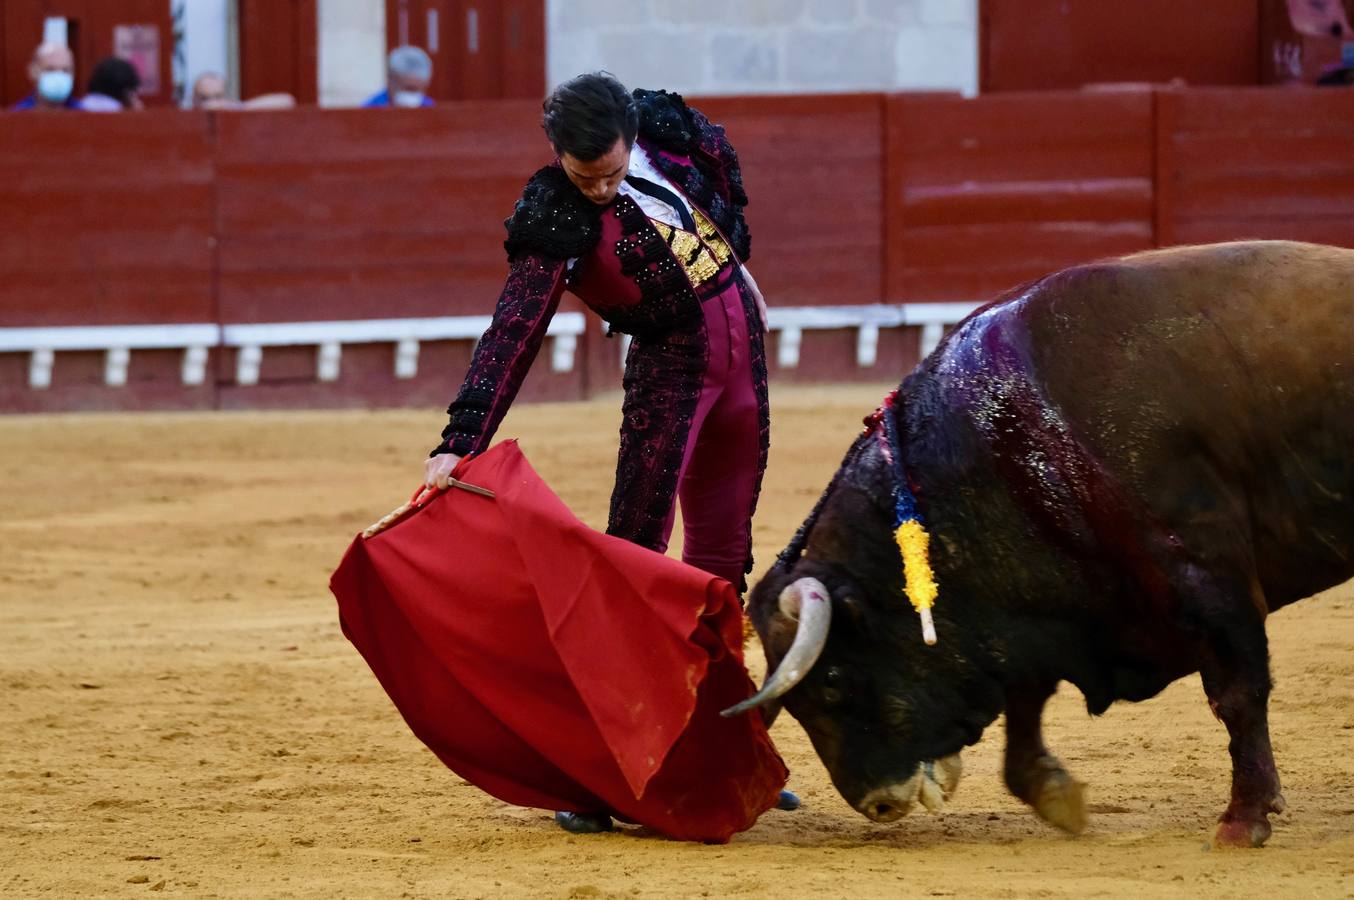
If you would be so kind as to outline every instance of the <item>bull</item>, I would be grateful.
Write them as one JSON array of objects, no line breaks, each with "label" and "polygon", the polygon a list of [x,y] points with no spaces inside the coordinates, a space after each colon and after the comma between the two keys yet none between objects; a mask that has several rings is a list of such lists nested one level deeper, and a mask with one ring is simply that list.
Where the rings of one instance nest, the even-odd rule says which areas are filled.
[{"label": "bull", "polygon": [[[853,444],[819,503],[749,598],[749,614],[764,647],[769,675],[763,689],[728,715],[759,707],[770,718],[783,706],[802,724],[843,799],[874,821],[896,820],[918,799],[933,807],[958,782],[958,753],[1005,712],[1004,783],[1043,820],[1075,834],[1087,825],[1083,787],[1044,745],[1041,712],[1060,681],[1076,685],[1095,716],[1119,700],[1144,701],[1180,677],[1199,672],[1209,704],[1229,732],[1233,790],[1214,837],[1219,845],[1261,846],[1272,833],[1268,815],[1285,807],[1267,728],[1271,682],[1265,625],[1268,614],[1354,576],[1354,251],[1308,244],[1265,241],[1167,249],[1071,268],[1013,291],[971,315],[908,377]],[[901,494],[914,503],[930,536],[930,561],[939,591],[930,646],[905,596],[895,514]]]}]

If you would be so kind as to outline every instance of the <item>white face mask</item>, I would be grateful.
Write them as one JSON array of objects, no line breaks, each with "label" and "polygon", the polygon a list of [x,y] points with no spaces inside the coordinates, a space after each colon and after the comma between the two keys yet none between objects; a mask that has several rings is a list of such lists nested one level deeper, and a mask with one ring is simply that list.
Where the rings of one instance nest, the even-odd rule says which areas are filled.
[{"label": "white face mask", "polygon": [[396,107],[409,108],[422,107],[424,99],[424,93],[416,91],[396,91],[392,98],[392,105]]},{"label": "white face mask", "polygon": [[45,71],[40,73],[37,85],[37,94],[49,103],[64,103],[70,97],[73,87],[73,75],[67,72],[59,71]]}]

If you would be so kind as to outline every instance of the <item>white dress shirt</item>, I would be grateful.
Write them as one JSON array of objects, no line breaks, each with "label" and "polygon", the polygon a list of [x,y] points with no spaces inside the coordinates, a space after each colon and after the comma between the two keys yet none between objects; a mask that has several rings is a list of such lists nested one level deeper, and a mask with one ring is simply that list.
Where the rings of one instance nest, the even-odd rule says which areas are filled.
[{"label": "white dress shirt", "polygon": [[[683,228],[682,220],[677,210],[666,202],[641,191],[626,182],[622,181],[618,192],[632,199],[649,218],[662,222],[676,228]],[[627,174],[637,176],[667,188],[675,194],[687,208],[687,214],[691,213],[690,205],[679,189],[664,175],[655,166],[644,149],[637,142],[632,148]]]}]

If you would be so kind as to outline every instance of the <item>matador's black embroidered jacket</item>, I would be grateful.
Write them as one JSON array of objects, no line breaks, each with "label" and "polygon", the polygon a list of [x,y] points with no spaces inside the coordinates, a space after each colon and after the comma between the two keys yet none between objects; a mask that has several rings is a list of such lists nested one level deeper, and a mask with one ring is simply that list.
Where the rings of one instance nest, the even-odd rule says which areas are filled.
[{"label": "matador's black embroidered jacket", "polygon": [[[452,452],[463,455],[486,448],[535,358],[563,291],[568,288],[606,321],[611,330],[652,339],[701,317],[691,269],[675,256],[669,242],[632,199],[622,194],[607,208],[592,203],[577,190],[557,162],[538,171],[529,181],[511,217],[506,221],[509,274],[489,328],[478,345],[460,392],[449,408],[450,422],[435,453]],[[743,262],[750,256],[750,237],[742,212],[747,202],[737,157],[723,130],[672,92],[636,90],[640,116],[638,142],[717,234],[711,241]]]}]

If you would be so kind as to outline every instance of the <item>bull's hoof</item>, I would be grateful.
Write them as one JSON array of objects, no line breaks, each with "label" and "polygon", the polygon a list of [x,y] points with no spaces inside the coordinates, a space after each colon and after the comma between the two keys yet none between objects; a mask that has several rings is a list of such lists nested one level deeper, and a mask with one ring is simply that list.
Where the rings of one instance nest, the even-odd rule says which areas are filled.
[{"label": "bull's hoof", "polygon": [[1272,833],[1272,829],[1266,817],[1259,820],[1247,821],[1240,820],[1224,821],[1219,825],[1215,835],[1215,846],[1220,847],[1250,849],[1262,847]]},{"label": "bull's hoof", "polygon": [[1075,835],[1084,831],[1089,821],[1085,798],[1085,784],[1072,777],[1063,767],[1060,761],[1050,754],[1044,754],[1022,762],[1008,759],[1005,774],[1007,786],[1015,796],[1025,801],[1041,819],[1064,831]]},{"label": "bull's hoof", "polygon": [[1038,788],[1032,805],[1037,815],[1050,824],[1070,834],[1077,835],[1084,831],[1088,823],[1088,814],[1085,801],[1085,784],[1075,779],[1060,767],[1047,773]]}]

